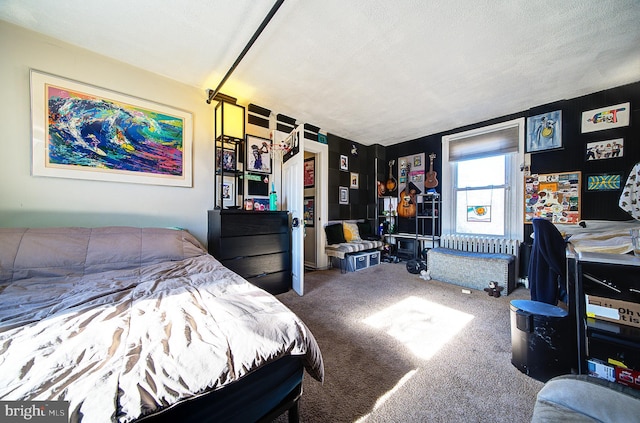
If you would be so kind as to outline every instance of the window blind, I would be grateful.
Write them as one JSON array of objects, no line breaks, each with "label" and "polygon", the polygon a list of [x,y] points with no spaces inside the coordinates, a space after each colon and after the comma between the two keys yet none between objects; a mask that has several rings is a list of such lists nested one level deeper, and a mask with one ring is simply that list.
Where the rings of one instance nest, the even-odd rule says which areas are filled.
[{"label": "window blind", "polygon": [[456,139],[449,140],[449,155],[448,159],[450,162],[488,157],[490,156],[517,152],[519,144],[519,134],[518,125],[489,132]]}]

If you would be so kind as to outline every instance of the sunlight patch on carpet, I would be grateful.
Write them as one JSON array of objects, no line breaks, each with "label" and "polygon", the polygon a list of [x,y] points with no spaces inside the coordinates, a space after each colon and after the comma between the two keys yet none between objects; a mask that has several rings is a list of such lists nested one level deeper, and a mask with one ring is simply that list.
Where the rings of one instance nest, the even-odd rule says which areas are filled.
[{"label": "sunlight patch on carpet", "polygon": [[376,410],[380,407],[395,393],[417,372],[417,368],[406,373],[395,386],[380,397],[378,399],[373,407],[371,412],[357,419],[354,423],[361,423],[367,420],[371,413]]},{"label": "sunlight patch on carpet", "polygon": [[370,326],[383,331],[406,345],[413,354],[422,359],[429,359],[471,321],[474,316],[415,296],[411,296],[366,318],[362,321]]}]

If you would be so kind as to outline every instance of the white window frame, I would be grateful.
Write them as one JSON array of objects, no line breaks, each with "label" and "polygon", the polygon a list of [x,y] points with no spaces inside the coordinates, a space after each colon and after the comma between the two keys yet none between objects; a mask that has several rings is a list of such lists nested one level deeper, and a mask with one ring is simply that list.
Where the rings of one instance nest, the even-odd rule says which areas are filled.
[{"label": "white window frame", "polygon": [[448,161],[449,153],[449,143],[467,137],[480,135],[513,127],[518,127],[518,152],[512,154],[506,164],[507,179],[506,210],[513,210],[513,213],[505,214],[505,238],[523,241],[524,209],[524,173],[521,168],[527,165],[530,156],[524,153],[525,130],[524,117],[492,125],[442,137],[442,194],[443,198],[442,211],[442,234],[455,234],[456,224],[455,214],[456,206],[456,200],[454,182],[454,163]]}]

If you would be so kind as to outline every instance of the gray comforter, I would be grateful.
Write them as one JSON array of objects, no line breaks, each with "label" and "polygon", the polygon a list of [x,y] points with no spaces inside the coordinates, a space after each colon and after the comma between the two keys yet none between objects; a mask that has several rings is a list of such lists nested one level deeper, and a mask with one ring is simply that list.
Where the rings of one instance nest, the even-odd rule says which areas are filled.
[{"label": "gray comforter", "polygon": [[0,400],[65,400],[70,402],[71,419],[89,422],[130,421],[181,401],[222,387],[241,378],[259,367],[287,354],[303,356],[308,374],[319,380],[323,380],[323,362],[317,343],[303,322],[274,297],[252,285],[220,264],[188,232],[179,230],[126,228],[0,229]]}]

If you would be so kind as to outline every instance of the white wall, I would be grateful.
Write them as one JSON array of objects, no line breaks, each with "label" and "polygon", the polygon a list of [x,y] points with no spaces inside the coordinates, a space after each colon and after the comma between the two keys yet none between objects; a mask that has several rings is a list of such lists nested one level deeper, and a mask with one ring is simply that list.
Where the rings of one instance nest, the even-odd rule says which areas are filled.
[{"label": "white wall", "polygon": [[[207,212],[213,205],[213,144],[213,105],[206,104],[206,92],[202,89],[185,85],[163,77],[0,21],[0,117],[0,227],[34,226],[86,226],[91,227],[109,225],[152,226],[176,226],[186,228],[202,242],[206,242]],[[194,124],[193,145],[193,188],[186,188],[31,176],[31,141],[29,72],[30,68],[168,105],[191,112]],[[167,60],[172,60],[168,51]]]}]

